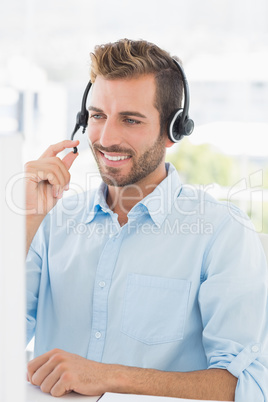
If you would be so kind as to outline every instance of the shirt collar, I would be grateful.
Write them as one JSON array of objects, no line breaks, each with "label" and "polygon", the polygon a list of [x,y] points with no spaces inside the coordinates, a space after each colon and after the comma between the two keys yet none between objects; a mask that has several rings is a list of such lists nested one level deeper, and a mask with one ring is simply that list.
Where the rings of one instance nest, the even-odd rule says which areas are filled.
[{"label": "shirt collar", "polygon": [[[182,185],[177,171],[173,165],[169,163],[166,163],[167,176],[151,193],[142,200],[136,204],[128,214],[128,219],[135,219],[139,215],[144,214],[149,214],[154,223],[159,227],[161,226],[167,216],[171,211],[173,205],[180,193]],[[85,222],[90,223],[95,217],[97,213],[112,213],[106,201],[108,186],[102,181],[94,196],[93,201],[89,207],[87,216]]]},{"label": "shirt collar", "polygon": [[173,205],[180,193],[182,185],[177,171],[173,165],[169,163],[166,163],[167,176],[152,192],[139,203],[145,207],[150,215],[151,218],[158,227],[160,227],[166,218],[169,213],[171,213]]},{"label": "shirt collar", "polygon": [[95,189],[95,194],[92,198],[92,200],[88,208],[88,213],[85,220],[85,223],[89,223],[94,220],[96,214],[105,213],[111,212],[108,205],[106,201],[108,188],[106,184],[102,181],[96,191]]}]

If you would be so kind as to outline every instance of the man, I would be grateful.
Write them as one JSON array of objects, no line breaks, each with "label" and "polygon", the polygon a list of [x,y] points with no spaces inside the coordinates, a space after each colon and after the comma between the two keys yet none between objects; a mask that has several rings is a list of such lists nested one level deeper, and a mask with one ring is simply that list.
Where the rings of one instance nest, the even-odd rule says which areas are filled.
[{"label": "man", "polygon": [[27,205],[27,243],[30,247],[27,258],[27,315],[28,341],[35,334],[35,357],[28,365],[28,380],[56,397],[72,391],[88,395],[99,395],[105,392],[146,394],[203,399],[247,401],[264,401],[268,399],[267,320],[267,271],[265,258],[256,234],[244,214],[235,207],[218,202],[208,195],[182,185],[174,168],[165,163],[165,149],[173,144],[167,135],[167,122],[173,111],[181,106],[182,90],[180,75],[169,54],[149,42],[124,40],[96,47],[92,56],[91,79],[93,83],[89,108],[88,137],[103,180],[99,190],[64,199],[55,205],[70,181],[69,169],[78,154],[70,152],[61,161],[56,155],[61,151],[78,145],[78,141],[64,141],[51,147],[36,161],[26,163]]}]

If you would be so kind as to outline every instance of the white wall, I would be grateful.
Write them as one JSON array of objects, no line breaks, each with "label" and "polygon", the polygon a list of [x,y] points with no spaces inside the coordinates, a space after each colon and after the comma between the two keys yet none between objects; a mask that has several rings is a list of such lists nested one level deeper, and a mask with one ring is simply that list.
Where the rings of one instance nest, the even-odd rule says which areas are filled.
[{"label": "white wall", "polygon": [[0,318],[1,322],[0,337],[0,401],[7,402],[24,402],[25,398],[25,382],[26,377],[25,360],[25,323],[25,293],[24,278],[25,274],[24,269],[25,250],[24,243],[24,218],[23,211],[24,199],[23,184],[21,179],[22,173],[21,154],[22,140],[22,136],[18,134],[11,135],[0,135]]}]

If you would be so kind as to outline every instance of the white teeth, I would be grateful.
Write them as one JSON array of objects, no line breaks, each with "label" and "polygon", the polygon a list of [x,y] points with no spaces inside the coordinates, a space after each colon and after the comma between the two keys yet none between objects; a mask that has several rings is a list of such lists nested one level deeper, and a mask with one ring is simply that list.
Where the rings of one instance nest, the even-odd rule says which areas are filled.
[{"label": "white teeth", "polygon": [[106,158],[111,161],[115,161],[124,160],[128,158],[128,156],[112,156],[105,154],[104,153],[105,158]]}]

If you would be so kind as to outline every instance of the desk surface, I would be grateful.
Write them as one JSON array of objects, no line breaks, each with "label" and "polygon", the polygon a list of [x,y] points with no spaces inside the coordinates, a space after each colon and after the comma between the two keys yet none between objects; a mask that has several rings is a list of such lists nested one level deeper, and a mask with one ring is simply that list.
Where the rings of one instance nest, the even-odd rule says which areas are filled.
[{"label": "desk surface", "polygon": [[[199,402],[195,400],[175,398],[155,397],[150,396],[134,395],[115,394],[107,393],[101,397],[94,397],[86,396],[74,393],[71,393],[64,396],[60,397],[60,402],[72,401],[73,402],[96,402],[99,400],[105,402],[154,402],[169,402],[173,401],[184,402]],[[49,394],[42,392],[39,387],[33,385],[27,382],[26,389],[26,402],[55,402],[55,398],[54,398]],[[209,402],[214,402],[212,401],[206,401]]]},{"label": "desk surface", "polygon": [[[41,391],[39,387],[33,385],[27,382],[26,387],[26,402],[53,402],[56,400],[50,394],[44,393]],[[100,398],[98,397],[93,397],[85,396],[74,393],[71,393],[64,396],[60,397],[60,402],[62,401],[64,402],[69,401],[76,402],[74,401],[81,402],[95,402]]]}]

